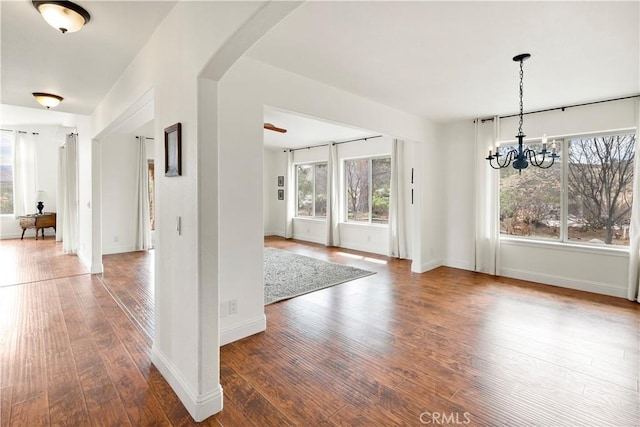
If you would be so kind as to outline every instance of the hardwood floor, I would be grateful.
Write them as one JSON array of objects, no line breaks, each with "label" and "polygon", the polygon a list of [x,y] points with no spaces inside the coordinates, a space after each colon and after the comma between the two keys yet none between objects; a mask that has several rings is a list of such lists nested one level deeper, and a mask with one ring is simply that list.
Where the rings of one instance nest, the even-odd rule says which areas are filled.
[{"label": "hardwood floor", "polygon": [[[422,274],[410,273],[410,262],[278,238],[266,238],[265,245],[371,270],[377,274],[265,307],[268,330],[221,348],[221,382],[225,392],[224,410],[201,425],[246,426],[299,426],[370,425],[386,426],[453,425],[636,426],[640,424],[639,389],[640,305],[630,301],[446,268]],[[152,256],[144,252],[105,256],[105,274],[93,276],[62,265],[76,257],[61,255],[59,245],[47,239],[26,250],[21,241],[0,241],[2,276],[23,277],[26,283],[0,287],[0,425],[194,425],[183,407],[148,358],[153,330]],[[40,250],[39,261],[57,268],[37,266],[22,258]],[[42,274],[47,269],[70,272],[68,276]]]}]

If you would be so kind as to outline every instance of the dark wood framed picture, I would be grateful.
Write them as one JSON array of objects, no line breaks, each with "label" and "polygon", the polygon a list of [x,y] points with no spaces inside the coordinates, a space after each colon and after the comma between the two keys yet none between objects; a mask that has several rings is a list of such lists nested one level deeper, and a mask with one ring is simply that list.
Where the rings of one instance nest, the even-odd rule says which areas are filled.
[{"label": "dark wood framed picture", "polygon": [[177,123],[164,129],[165,159],[165,176],[169,177],[180,176],[182,175],[181,160],[181,123]]},{"label": "dark wood framed picture", "polygon": [[284,200],[284,191],[283,189],[279,189],[278,192],[278,200]]},{"label": "dark wood framed picture", "polygon": [[278,188],[279,187],[284,187],[284,176],[278,176],[277,181]]}]

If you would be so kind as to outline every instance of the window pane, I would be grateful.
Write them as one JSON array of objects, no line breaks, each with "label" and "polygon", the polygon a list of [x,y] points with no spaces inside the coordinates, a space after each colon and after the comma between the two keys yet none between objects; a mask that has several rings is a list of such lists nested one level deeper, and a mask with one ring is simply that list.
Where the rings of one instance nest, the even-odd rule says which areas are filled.
[{"label": "window pane", "polygon": [[635,142],[635,134],[625,134],[588,138],[573,139],[569,141],[568,158],[568,240],[600,244],[629,245],[629,228],[631,212],[633,181],[633,165]]},{"label": "window pane", "polygon": [[0,214],[13,214],[14,210],[13,185],[13,133],[11,132],[2,131],[0,137]]},{"label": "window pane", "polygon": [[315,217],[326,217],[327,201],[327,164],[315,164]]},{"label": "window pane", "polygon": [[360,160],[350,160],[345,162],[347,191],[347,219],[351,221],[369,221],[369,159],[362,159]]},{"label": "window pane", "polygon": [[[549,239],[560,239],[561,162],[557,160],[551,168],[545,169],[529,166],[520,173],[512,167],[505,168],[500,170],[500,233],[508,235],[525,236]],[[537,151],[541,149],[540,144],[531,144],[531,148]],[[508,149],[517,148],[517,146],[501,148],[501,153],[506,153]]]},{"label": "window pane", "polygon": [[382,159],[372,159],[372,222],[374,223],[387,224],[389,220],[389,201],[390,187],[391,159],[389,158]]},{"label": "window pane", "polygon": [[297,170],[297,216],[313,216],[313,165],[298,165]]}]

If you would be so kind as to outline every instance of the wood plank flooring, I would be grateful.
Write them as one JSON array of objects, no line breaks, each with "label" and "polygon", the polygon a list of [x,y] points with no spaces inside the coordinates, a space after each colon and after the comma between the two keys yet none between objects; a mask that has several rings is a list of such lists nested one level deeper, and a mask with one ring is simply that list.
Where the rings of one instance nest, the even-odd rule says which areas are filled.
[{"label": "wood plank flooring", "polygon": [[[225,393],[224,410],[201,425],[243,426],[398,426],[447,425],[636,426],[640,424],[639,366],[640,334],[640,303],[441,267],[425,274],[411,274],[409,262],[357,252],[276,238],[266,238],[266,245],[378,272],[374,275],[265,307],[268,331],[221,347],[221,382]],[[153,322],[153,257],[145,252],[104,256],[105,274],[92,276],[77,269],[76,257],[60,254],[60,245],[47,239],[25,249],[24,240],[0,241],[1,286],[0,291],[0,426],[77,425],[196,425],[149,359]],[[39,250],[40,267],[23,260]]]}]

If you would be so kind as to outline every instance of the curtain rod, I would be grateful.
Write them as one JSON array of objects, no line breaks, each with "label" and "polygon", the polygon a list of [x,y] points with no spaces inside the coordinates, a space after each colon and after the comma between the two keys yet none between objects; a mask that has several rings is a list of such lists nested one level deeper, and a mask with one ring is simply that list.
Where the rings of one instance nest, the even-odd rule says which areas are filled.
[{"label": "curtain rod", "polygon": [[[145,137],[145,139],[150,140],[154,140],[154,138],[150,137]],[[137,136],[136,135],[136,139],[138,139],[141,137]]]},{"label": "curtain rod", "polygon": [[372,136],[360,138],[349,140],[337,142],[326,143],[312,146],[296,148],[292,149],[287,149],[283,150],[284,152],[291,151],[295,151],[299,150],[315,148],[320,147],[331,145],[337,145],[345,143],[360,141],[382,137],[384,135],[375,135],[373,136]]},{"label": "curtain rod", "polygon": [[[569,108],[585,106],[616,101],[630,99],[640,97],[640,94],[603,100],[582,103],[563,106],[531,111],[522,113],[526,115],[559,110],[564,111]],[[513,114],[501,116],[497,116],[500,119],[515,117],[519,117],[519,113],[517,114]],[[490,118],[480,119],[480,122],[483,123],[487,121],[493,121],[494,117]]]},{"label": "curtain rod", "polygon": [[[0,129],[0,131],[11,131],[9,132],[17,131],[19,133],[26,134],[30,132],[24,131],[11,129]],[[39,135],[39,133],[35,132],[31,132],[34,135]]]}]

